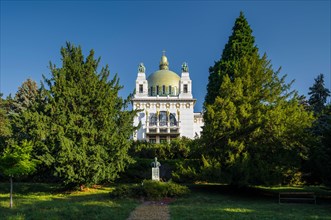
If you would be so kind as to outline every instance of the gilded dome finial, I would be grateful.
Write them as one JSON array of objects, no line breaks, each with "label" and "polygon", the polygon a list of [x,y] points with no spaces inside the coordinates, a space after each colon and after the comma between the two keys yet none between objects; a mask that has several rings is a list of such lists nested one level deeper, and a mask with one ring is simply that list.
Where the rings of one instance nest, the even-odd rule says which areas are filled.
[{"label": "gilded dome finial", "polygon": [[163,50],[162,53],[162,55],[159,67],[160,70],[167,70],[169,69],[169,65],[166,55],[165,57],[165,52],[167,51]]}]

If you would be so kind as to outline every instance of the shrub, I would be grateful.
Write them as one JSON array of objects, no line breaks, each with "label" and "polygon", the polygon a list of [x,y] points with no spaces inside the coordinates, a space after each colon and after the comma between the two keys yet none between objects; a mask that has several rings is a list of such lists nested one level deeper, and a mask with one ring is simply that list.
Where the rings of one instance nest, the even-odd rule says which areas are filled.
[{"label": "shrub", "polygon": [[110,193],[112,197],[117,198],[125,198],[129,197],[134,198],[145,197],[149,199],[158,199],[166,197],[177,197],[182,196],[189,193],[189,189],[185,186],[180,185],[172,182],[162,182],[150,180],[144,180],[142,184],[140,185],[136,184],[132,185],[121,185],[115,188],[115,190]]},{"label": "shrub", "polygon": [[130,185],[126,185],[122,184],[124,185],[120,185],[117,187],[110,193],[111,197],[116,198],[138,198],[144,196],[143,190],[141,186],[137,184]]}]

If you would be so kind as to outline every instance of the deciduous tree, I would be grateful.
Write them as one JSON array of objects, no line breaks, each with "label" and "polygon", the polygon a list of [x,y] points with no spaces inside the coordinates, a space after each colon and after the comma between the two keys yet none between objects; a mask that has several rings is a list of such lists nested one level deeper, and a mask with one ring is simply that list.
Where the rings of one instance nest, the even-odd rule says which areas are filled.
[{"label": "deciduous tree", "polygon": [[12,209],[13,203],[13,177],[31,173],[35,171],[36,165],[38,161],[31,158],[31,152],[33,147],[31,143],[25,140],[19,144],[7,145],[4,151],[0,157],[0,169],[4,175],[10,177],[10,206]]}]

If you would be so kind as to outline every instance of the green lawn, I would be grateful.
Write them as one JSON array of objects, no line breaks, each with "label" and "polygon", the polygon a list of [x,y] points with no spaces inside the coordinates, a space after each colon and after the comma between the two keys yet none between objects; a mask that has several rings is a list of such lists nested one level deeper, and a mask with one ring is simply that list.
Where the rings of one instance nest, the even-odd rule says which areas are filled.
[{"label": "green lawn", "polygon": [[[221,185],[217,186],[208,186],[197,186],[193,187],[192,192],[188,197],[178,199],[170,205],[171,219],[238,219],[299,219],[331,219],[331,203],[325,200],[321,201],[318,200],[318,205],[303,203],[286,203],[278,204],[278,200],[277,196],[264,195],[266,188],[262,191],[255,188],[249,190],[239,192]],[[276,194],[281,189],[269,189],[268,192]],[[281,190],[291,190],[286,187]],[[296,191],[301,189],[295,188]]]},{"label": "green lawn", "polygon": [[137,201],[129,199],[110,199],[109,193],[112,189],[110,187],[106,187],[98,189],[93,189],[87,192],[60,193],[56,185],[42,184],[14,184],[14,206],[11,210],[9,207],[9,184],[4,183],[0,183],[0,219],[73,219],[126,219],[134,208],[138,205]]},{"label": "green lawn", "polygon": [[[294,203],[286,203],[278,204],[277,195],[278,191],[315,191],[317,195],[327,196],[331,195],[331,190],[316,187],[296,188],[276,188],[256,187],[240,191],[235,190],[223,185],[195,185],[191,187],[192,191],[190,195],[178,199],[174,202],[170,204],[170,209],[171,219],[278,219],[289,219],[293,220],[298,219],[331,219],[331,201],[326,199],[318,199],[318,204]],[[65,193],[59,189],[57,185],[45,184],[32,184],[18,183],[14,184],[14,209],[9,208],[9,183],[0,183],[0,219],[59,219],[63,220],[70,219],[126,219],[130,213],[139,203],[137,200],[129,199],[110,199],[109,192],[113,189],[110,187],[105,187],[97,189],[92,189],[87,192],[79,192]]]}]

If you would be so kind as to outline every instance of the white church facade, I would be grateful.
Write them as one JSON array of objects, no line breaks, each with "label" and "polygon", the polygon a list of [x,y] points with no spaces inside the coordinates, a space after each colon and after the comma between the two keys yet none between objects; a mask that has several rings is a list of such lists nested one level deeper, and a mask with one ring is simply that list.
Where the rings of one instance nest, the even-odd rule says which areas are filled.
[{"label": "white church facade", "polygon": [[136,82],[136,91],[132,100],[133,109],[137,109],[141,110],[134,119],[134,125],[136,126],[140,124],[140,127],[133,136],[133,140],[145,140],[152,143],[159,143],[168,142],[172,139],[179,137],[185,137],[193,139],[194,137],[199,136],[203,125],[202,113],[194,113],[194,107],[196,100],[192,95],[192,82],[190,78],[188,67],[186,63],[183,64],[181,70],[181,76],[170,70],[168,60],[163,52],[159,66],[159,70],[151,74],[146,79],[145,66],[141,63],[138,68],[138,72]]}]

